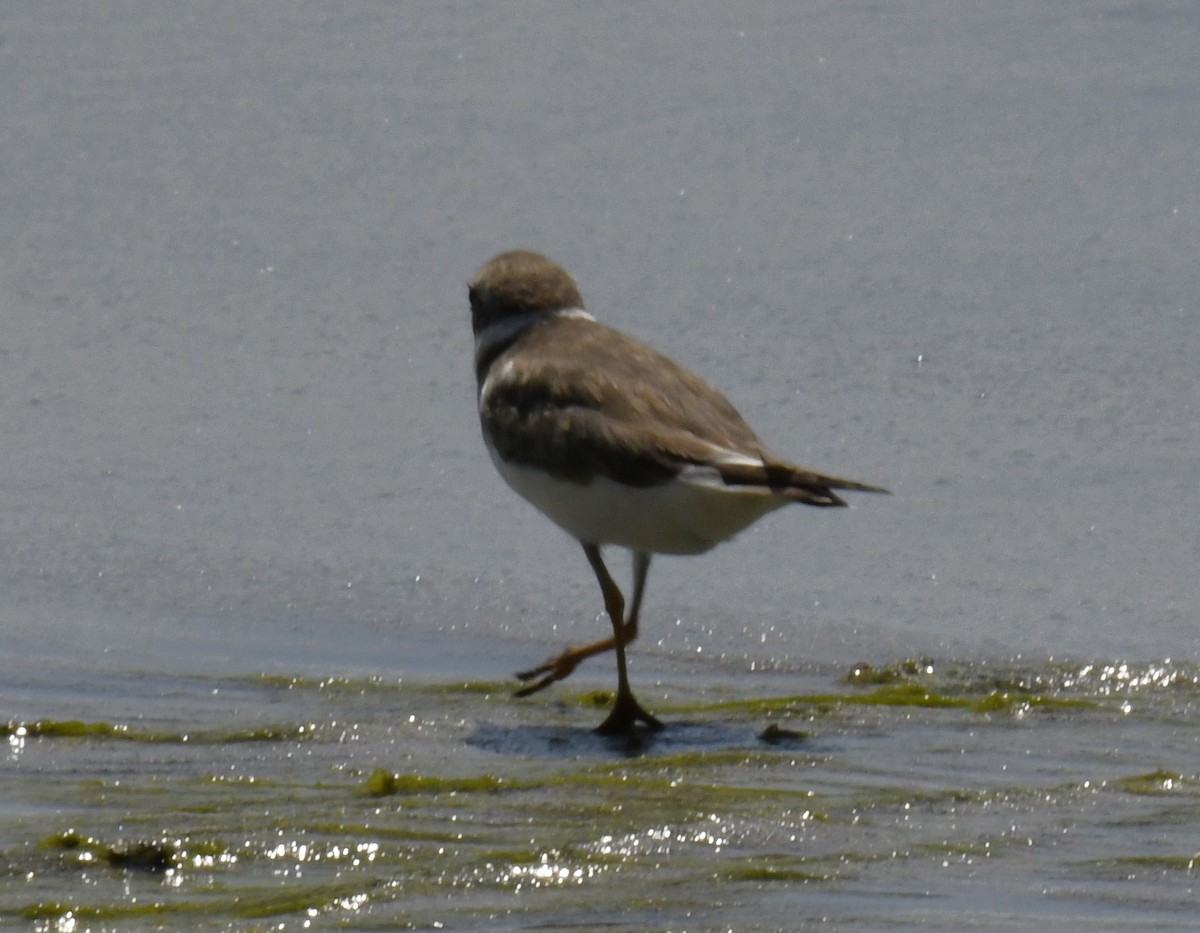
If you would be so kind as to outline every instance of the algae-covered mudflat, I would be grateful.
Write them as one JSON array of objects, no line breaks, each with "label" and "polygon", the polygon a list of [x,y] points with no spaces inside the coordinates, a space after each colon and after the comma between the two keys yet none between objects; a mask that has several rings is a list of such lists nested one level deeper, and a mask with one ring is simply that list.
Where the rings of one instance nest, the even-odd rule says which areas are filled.
[{"label": "algae-covered mudflat", "polygon": [[827,921],[868,929],[919,925],[935,929],[1088,926],[1095,929],[1184,929],[1193,924],[1200,869],[1199,668],[1189,664],[1016,666],[915,660],[845,671],[817,668],[748,676],[721,669],[671,671],[643,691],[671,728],[643,742],[613,741],[591,733],[606,696],[590,691],[517,701],[507,683],[259,676],[79,676],[47,700],[9,683],[0,698],[35,715],[7,722],[0,818],[0,924],[42,930],[267,929],[788,929]]}]

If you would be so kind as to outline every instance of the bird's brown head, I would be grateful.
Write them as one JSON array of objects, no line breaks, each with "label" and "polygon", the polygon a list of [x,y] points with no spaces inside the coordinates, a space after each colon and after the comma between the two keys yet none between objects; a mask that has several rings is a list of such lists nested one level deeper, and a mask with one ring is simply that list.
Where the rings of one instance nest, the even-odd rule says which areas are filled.
[{"label": "bird's brown head", "polygon": [[477,335],[491,323],[502,318],[529,313],[548,313],[570,309],[584,309],[583,301],[575,281],[566,270],[546,257],[532,251],[514,250],[498,254],[481,267],[469,283],[469,297],[472,315],[473,332]]}]

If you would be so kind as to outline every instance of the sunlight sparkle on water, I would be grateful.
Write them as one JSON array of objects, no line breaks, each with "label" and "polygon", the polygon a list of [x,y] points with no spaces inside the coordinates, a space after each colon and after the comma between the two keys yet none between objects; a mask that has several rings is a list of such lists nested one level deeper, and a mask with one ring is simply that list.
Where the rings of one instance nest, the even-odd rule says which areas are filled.
[{"label": "sunlight sparkle on water", "polygon": [[510,866],[502,876],[505,880],[515,882],[515,890],[520,891],[524,886],[533,888],[579,884],[598,875],[604,870],[602,866],[592,865],[573,866],[566,863],[559,852],[542,853],[536,862],[529,864],[518,864]]}]

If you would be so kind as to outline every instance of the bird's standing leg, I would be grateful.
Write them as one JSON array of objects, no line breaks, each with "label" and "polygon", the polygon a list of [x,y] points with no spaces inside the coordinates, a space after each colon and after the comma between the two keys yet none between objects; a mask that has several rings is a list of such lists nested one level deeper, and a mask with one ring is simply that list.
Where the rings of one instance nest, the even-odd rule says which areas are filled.
[{"label": "bird's standing leg", "polygon": [[638,634],[638,620],[651,557],[650,553],[634,551],[633,556],[633,575],[634,583],[632,600],[628,617],[624,625],[624,643],[627,645],[636,639]]},{"label": "bird's standing leg", "polygon": [[598,545],[584,544],[584,551],[597,577],[614,630],[613,641],[617,657],[618,689],[613,709],[596,731],[608,735],[627,735],[633,732],[638,722],[642,722],[648,729],[655,731],[663,728],[663,724],[644,709],[633,695],[628,679],[625,650],[630,634],[636,635],[636,617],[649,564],[649,555],[635,553],[635,591],[633,609],[629,622],[624,621],[624,599],[603,562]]},{"label": "bird's standing leg", "polygon": [[[596,561],[589,555],[588,559],[595,571],[598,562],[603,574],[597,570],[597,577],[604,595],[606,609],[609,613],[614,625],[614,635],[582,646],[572,647],[534,668],[516,673],[518,679],[528,682],[514,693],[519,697],[524,697],[540,691],[555,682],[567,678],[583,660],[617,648],[617,641],[615,631],[618,625],[622,626],[624,645],[636,639],[638,632],[638,620],[651,554],[634,551],[633,560],[634,588],[629,617],[622,624],[620,611],[616,616],[612,616],[609,591],[605,585],[605,579],[623,605],[623,597],[599,557],[599,549],[595,547]],[[586,544],[584,553],[589,553]]]}]

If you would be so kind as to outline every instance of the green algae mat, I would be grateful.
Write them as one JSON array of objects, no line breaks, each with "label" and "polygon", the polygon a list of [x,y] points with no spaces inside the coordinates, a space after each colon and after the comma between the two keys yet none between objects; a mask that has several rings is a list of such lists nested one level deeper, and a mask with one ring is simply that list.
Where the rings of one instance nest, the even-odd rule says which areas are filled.
[{"label": "green algae mat", "polygon": [[1200,863],[1200,670],[1180,663],[1019,667],[919,660],[869,667],[665,682],[642,688],[643,700],[670,724],[662,734],[626,741],[593,735],[609,696],[600,691],[559,692],[517,701],[509,684],[385,682],[375,679],[110,677],[45,705],[77,716],[18,717],[0,725],[6,748],[0,809],[0,926],[51,931],[191,929],[271,930],[334,929],[784,929],[830,921],[849,927],[1077,922],[1114,930],[1151,920],[1160,929],[1192,923]]}]

